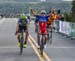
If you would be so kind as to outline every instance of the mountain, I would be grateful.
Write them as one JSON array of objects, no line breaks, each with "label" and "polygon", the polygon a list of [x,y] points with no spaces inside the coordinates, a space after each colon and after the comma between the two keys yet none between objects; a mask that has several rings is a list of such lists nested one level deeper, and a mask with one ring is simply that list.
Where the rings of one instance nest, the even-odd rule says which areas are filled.
[{"label": "mountain", "polygon": [[0,0],[0,2],[40,2],[40,0]]},{"label": "mountain", "polygon": [[39,2],[41,0],[14,0],[17,2]]},{"label": "mountain", "polygon": [[[0,2],[41,2],[41,0],[0,0]],[[46,2],[53,2],[54,3],[58,2],[62,2],[62,0],[46,0]]]},{"label": "mountain", "polygon": [[46,0],[47,2],[58,3],[62,2],[62,0]]},{"label": "mountain", "polygon": [[[41,2],[41,0],[0,0],[0,3],[7,2]],[[46,0],[45,2],[57,3],[59,3],[65,1],[66,3],[66,0]],[[44,0],[42,0],[42,1],[43,1]]]}]

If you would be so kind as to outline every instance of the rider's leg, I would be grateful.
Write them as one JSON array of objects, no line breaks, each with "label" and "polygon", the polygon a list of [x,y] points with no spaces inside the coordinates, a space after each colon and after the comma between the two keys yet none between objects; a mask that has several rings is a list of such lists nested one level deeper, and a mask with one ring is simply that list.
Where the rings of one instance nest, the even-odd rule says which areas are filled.
[{"label": "rider's leg", "polygon": [[18,48],[20,45],[20,33],[17,33],[18,44]]},{"label": "rider's leg", "polygon": [[38,33],[38,44],[40,47],[40,35]]},{"label": "rider's leg", "polygon": [[48,39],[47,35],[45,35],[45,43],[44,43],[45,45]]},{"label": "rider's leg", "polygon": [[17,33],[17,37],[19,43],[20,41],[20,33]]}]

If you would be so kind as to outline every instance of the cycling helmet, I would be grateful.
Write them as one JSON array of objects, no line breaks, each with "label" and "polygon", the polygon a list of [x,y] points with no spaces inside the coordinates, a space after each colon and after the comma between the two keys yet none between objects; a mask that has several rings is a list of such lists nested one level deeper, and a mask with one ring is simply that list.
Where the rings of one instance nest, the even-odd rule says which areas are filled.
[{"label": "cycling helmet", "polygon": [[20,19],[26,19],[26,18],[25,14],[21,14],[20,17]]},{"label": "cycling helmet", "polygon": [[46,13],[46,11],[45,10],[41,10],[40,14],[41,13]]}]

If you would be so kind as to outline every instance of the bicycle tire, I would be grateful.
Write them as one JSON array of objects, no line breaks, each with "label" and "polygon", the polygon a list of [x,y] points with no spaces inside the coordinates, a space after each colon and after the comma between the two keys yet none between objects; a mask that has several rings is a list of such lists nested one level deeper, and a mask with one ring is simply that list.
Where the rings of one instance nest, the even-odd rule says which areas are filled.
[{"label": "bicycle tire", "polygon": [[47,34],[48,38],[48,42],[50,38],[49,37],[49,33]]},{"label": "bicycle tire", "polygon": [[52,44],[52,28],[51,31],[50,40],[50,44]]},{"label": "bicycle tire", "polygon": [[22,55],[23,51],[23,40],[21,40],[20,43],[20,55]]},{"label": "bicycle tire", "polygon": [[43,52],[44,46],[44,42],[43,35],[41,40],[40,47],[40,53],[43,58]]},{"label": "bicycle tire", "polygon": [[22,55],[23,51],[23,33],[22,31],[20,42],[20,55]]}]

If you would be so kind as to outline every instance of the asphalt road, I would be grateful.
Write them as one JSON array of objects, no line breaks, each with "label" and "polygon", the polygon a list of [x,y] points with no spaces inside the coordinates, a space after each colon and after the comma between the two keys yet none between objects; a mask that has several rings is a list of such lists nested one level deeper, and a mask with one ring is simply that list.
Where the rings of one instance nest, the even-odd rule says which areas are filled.
[{"label": "asphalt road", "polygon": [[37,45],[36,40],[37,42],[36,37],[36,33],[34,31],[34,24],[33,20],[30,24],[29,29],[30,36],[29,37],[29,41],[27,45],[28,45],[27,48],[24,49],[23,53],[24,54],[20,56],[19,53],[19,47],[17,47],[17,40],[15,35],[14,35],[16,27],[16,23],[17,19],[15,18],[8,18],[6,19],[7,18],[1,19],[0,20],[0,61],[75,61],[75,40],[71,40],[70,38],[65,38],[67,37],[63,36],[60,34],[53,32],[53,41],[52,42],[54,43],[50,44],[49,45],[49,41],[46,46],[48,47],[46,48],[45,48],[44,52],[45,52],[44,56],[45,55],[44,59],[41,57],[40,57],[38,49],[36,47],[36,43]]}]

